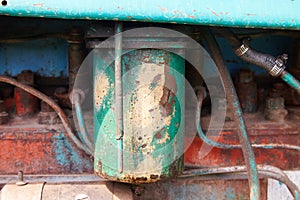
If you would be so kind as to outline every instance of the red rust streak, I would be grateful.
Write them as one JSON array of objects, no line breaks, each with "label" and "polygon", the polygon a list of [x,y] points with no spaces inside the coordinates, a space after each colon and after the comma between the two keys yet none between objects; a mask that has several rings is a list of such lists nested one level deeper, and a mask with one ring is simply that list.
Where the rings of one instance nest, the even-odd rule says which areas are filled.
[{"label": "red rust streak", "polygon": [[33,6],[38,7],[43,7],[44,5],[44,3],[39,3],[41,4],[33,4]]},{"label": "red rust streak", "polygon": [[216,12],[209,8],[206,9],[208,10],[213,14],[218,17],[220,16],[216,13]]},{"label": "red rust streak", "polygon": [[164,12],[167,12],[167,9],[160,6],[158,6],[159,9]]}]

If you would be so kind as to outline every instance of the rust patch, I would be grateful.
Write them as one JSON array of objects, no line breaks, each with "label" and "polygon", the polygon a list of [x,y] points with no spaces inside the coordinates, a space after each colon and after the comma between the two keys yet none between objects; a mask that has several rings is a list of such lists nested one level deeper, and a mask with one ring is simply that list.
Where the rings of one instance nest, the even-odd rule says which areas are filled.
[{"label": "rust patch", "polygon": [[158,175],[155,175],[154,174],[150,175],[150,178],[153,179],[157,179],[158,177]]},{"label": "rust patch", "polygon": [[159,9],[164,12],[167,12],[167,9],[160,6],[158,6]]},{"label": "rust patch", "polygon": [[166,133],[164,137],[159,141],[157,142],[160,144],[166,143],[169,139],[170,141],[170,138],[169,133]]},{"label": "rust patch", "polygon": [[155,138],[157,139],[161,139],[162,138],[162,134],[159,132],[155,134]]},{"label": "rust patch", "polygon": [[44,5],[44,3],[40,3],[38,4],[33,4],[33,6],[38,7],[43,7]]}]

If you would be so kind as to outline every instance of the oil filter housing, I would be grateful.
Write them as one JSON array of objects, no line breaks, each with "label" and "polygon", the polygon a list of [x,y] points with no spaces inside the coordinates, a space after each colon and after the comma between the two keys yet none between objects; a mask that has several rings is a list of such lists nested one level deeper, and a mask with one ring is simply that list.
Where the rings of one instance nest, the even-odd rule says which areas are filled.
[{"label": "oil filter housing", "polygon": [[[94,165],[95,172],[101,176],[116,181],[134,183],[140,183],[153,182],[162,179],[174,177],[182,173],[183,167],[183,155],[184,147],[183,143],[184,121],[184,93],[185,89],[184,74],[184,59],[180,56],[165,50],[153,49],[140,49],[128,52],[122,56],[123,122],[123,147],[118,146],[118,141],[116,137],[115,102],[115,86],[114,65],[104,66],[100,56],[94,56],[94,130],[95,142]],[[122,171],[119,170],[118,165],[120,161],[120,148],[122,152]]]}]

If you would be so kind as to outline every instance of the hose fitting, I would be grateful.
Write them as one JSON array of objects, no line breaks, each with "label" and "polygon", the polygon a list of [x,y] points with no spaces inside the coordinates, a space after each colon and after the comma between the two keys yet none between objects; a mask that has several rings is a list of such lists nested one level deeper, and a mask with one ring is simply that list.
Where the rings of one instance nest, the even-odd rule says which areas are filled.
[{"label": "hose fitting", "polygon": [[287,60],[287,54],[285,54],[281,55],[276,58],[270,55],[261,53],[254,50],[248,45],[243,42],[238,48],[234,50],[235,54],[241,58],[242,59],[250,63],[252,63],[261,67],[267,70],[271,76],[276,77],[277,77],[282,74],[282,73],[285,69],[285,64]]}]

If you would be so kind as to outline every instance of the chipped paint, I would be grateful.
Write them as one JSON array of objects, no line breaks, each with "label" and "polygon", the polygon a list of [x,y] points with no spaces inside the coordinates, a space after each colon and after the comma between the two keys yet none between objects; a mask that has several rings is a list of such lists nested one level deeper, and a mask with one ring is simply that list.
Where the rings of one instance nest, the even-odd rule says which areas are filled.
[{"label": "chipped paint", "polygon": [[[240,27],[271,28],[300,29],[300,19],[294,17],[298,15],[298,9],[300,5],[300,1],[279,1],[275,4],[270,1],[252,0],[243,1],[235,0],[230,3],[223,3],[217,0],[193,0],[188,2],[184,1],[179,1],[175,2],[170,0],[164,1],[154,0],[150,2],[121,1],[116,4],[115,2],[109,2],[105,3],[96,1],[88,1],[84,3],[78,0],[68,0],[63,3],[59,1],[48,1],[41,3],[34,0],[27,0],[25,4],[23,1],[16,1],[5,6],[0,6],[0,14],[5,15],[18,16],[20,12],[23,16],[38,17],[43,16],[51,18],[78,19],[105,20],[128,20],[128,16],[132,16],[132,20],[141,21],[146,21],[150,18],[152,22],[162,22],[184,24],[231,26]],[[266,11],[272,4],[272,10],[280,10],[280,12],[269,12],[266,16]],[[174,17],[174,10],[178,13]],[[221,12],[226,14],[221,16]],[[101,12],[98,11],[101,7]]]},{"label": "chipped paint", "polygon": [[101,106],[105,106],[105,103],[104,105],[102,104],[105,97],[108,93],[108,91],[111,86],[111,84],[106,74],[101,74],[95,77],[95,84],[100,86],[96,87],[95,86],[94,95],[94,99],[95,105],[94,105],[97,111],[99,111]]},{"label": "chipped paint", "polygon": [[[183,103],[182,94],[184,84],[177,85],[176,80],[180,83],[182,78],[171,72],[171,67],[175,67],[179,71],[185,70],[181,67],[185,61],[176,56],[161,50],[135,50],[122,56],[123,86],[124,133],[123,140],[123,171],[121,174],[117,169],[117,158],[118,146],[115,136],[115,126],[114,107],[113,103],[108,107],[108,103],[113,101],[114,97],[114,85],[108,83],[114,82],[113,66],[105,72],[107,78],[99,81],[97,77],[102,66],[96,63],[95,87],[95,91],[98,91],[102,94],[94,96],[98,99],[94,103],[102,103],[95,107],[95,166],[95,172],[101,176],[117,181],[134,183],[153,182],[163,178],[171,177],[181,173],[182,169],[182,165],[183,143],[179,139],[183,137],[183,122],[181,114],[181,108]],[[103,92],[103,88],[107,89]]]}]

